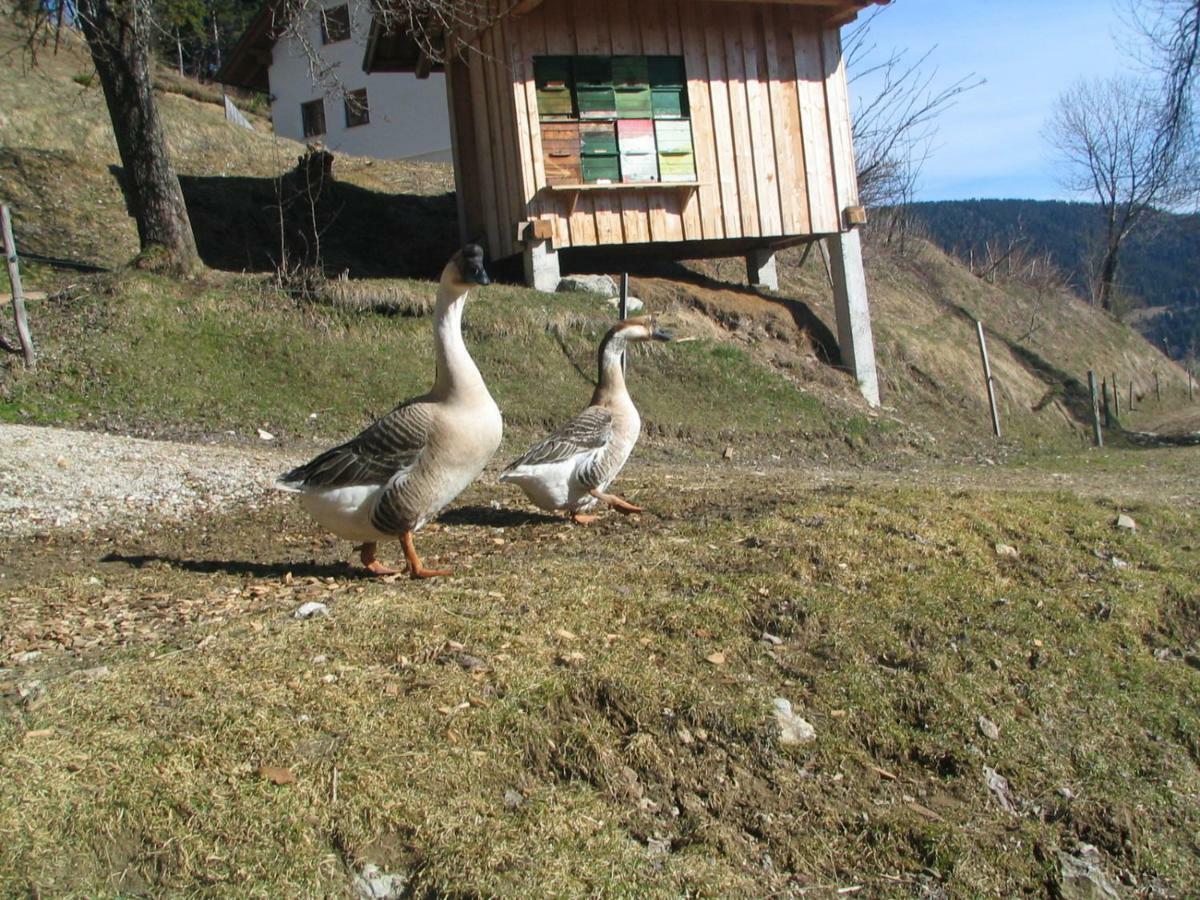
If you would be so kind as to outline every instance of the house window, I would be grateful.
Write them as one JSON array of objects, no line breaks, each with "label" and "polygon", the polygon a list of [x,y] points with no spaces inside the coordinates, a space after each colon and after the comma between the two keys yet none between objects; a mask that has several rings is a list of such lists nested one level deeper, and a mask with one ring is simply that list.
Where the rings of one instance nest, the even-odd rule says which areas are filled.
[{"label": "house window", "polygon": [[350,26],[350,16],[348,4],[322,10],[321,17],[321,35],[323,44],[329,44],[349,39],[351,35]]},{"label": "house window", "polygon": [[318,99],[301,104],[303,132],[305,138],[323,135],[326,131],[324,104],[322,99]]},{"label": "house window", "polygon": [[345,114],[346,128],[354,127],[368,124],[370,122],[367,90],[364,88],[347,92],[345,99]]}]

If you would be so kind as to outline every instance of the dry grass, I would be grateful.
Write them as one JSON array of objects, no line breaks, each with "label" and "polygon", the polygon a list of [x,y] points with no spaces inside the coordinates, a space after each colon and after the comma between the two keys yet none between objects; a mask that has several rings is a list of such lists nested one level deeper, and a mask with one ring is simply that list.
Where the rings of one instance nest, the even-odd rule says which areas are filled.
[{"label": "dry grass", "polygon": [[[488,503],[516,499],[485,483],[421,540],[422,551],[459,574],[429,583],[363,581],[343,565],[348,547],[319,538],[290,505],[177,530],[7,546],[2,654],[42,648],[44,657],[4,675],[5,715],[0,730],[0,892],[99,895],[194,892],[267,896],[337,894],[366,860],[412,876],[414,895],[724,896],[804,891],[819,897],[858,884],[870,895],[1013,896],[1054,881],[1054,851],[1084,840],[1100,846],[1109,876],[1178,897],[1197,881],[1198,718],[1196,607],[1200,568],[1195,504],[1121,503],[1044,490],[1055,481],[1029,473],[1020,492],[994,492],[981,472],[921,473],[849,487],[829,473],[641,466],[620,487],[652,512],[583,529]],[[817,727],[817,742],[793,752],[778,744],[769,711],[772,697],[785,696]],[[1176,449],[1143,458],[1167,458],[1162,495],[1182,487],[1198,451]],[[1000,811],[983,784],[985,764],[1010,779],[1018,811]],[[1103,491],[1124,458],[1114,453],[1089,464],[1083,483]],[[330,617],[299,623],[290,612],[313,597],[330,604]],[[278,786],[258,775],[261,765],[289,768],[296,783]],[[22,706],[15,691],[33,679],[46,684],[42,700]],[[1122,507],[1139,520],[1136,535],[1111,526]],[[978,732],[981,714],[1001,728],[995,743]],[[74,671],[101,664],[111,673],[95,681]],[[1017,546],[1018,559],[997,556],[996,542]],[[945,482],[965,478],[966,490],[917,486]]]}]

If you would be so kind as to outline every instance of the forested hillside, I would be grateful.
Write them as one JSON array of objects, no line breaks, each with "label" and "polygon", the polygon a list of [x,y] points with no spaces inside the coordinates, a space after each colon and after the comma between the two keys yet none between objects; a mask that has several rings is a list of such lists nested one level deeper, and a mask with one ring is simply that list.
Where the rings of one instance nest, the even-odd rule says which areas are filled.
[{"label": "forested hillside", "polygon": [[[931,201],[912,205],[912,210],[924,230],[938,245],[966,260],[973,254],[979,263],[988,257],[988,244],[1007,250],[1014,240],[1025,240],[1029,255],[1049,254],[1076,290],[1085,294],[1087,257],[1104,223],[1099,205],[1056,201],[1004,200]],[[1200,216],[1161,214],[1130,238],[1123,257],[1120,276],[1124,294],[1132,306],[1147,308],[1130,318],[1158,345],[1165,336],[1174,356],[1183,357],[1200,349]]]}]

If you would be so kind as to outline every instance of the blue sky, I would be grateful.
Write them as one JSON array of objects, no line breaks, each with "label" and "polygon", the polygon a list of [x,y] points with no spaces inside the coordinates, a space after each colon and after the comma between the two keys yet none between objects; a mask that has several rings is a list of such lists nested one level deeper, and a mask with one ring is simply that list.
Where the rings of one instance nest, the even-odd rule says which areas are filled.
[{"label": "blue sky", "polygon": [[[1126,51],[1127,37],[1117,6],[1122,0],[895,0],[872,24],[873,42],[880,50],[908,48],[914,58],[937,44],[930,63],[938,68],[938,81],[945,84],[971,72],[988,79],[986,84],[966,94],[939,119],[933,157],[924,165],[916,199],[927,200],[985,197],[1048,199],[1072,199],[1056,181],[1054,157],[1041,132],[1055,98],[1078,77],[1103,77],[1134,68]],[[869,85],[856,83],[851,90],[865,93]]]}]

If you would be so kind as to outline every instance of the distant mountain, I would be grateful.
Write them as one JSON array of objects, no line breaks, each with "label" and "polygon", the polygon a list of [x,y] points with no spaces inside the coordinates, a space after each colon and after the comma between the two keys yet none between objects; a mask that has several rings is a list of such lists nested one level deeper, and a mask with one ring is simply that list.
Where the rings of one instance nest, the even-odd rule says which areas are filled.
[{"label": "distant mountain", "polygon": [[[1088,250],[1102,232],[1103,221],[1100,207],[1096,204],[1022,200],[968,200],[917,203],[911,208],[928,235],[939,246],[965,260],[974,254],[977,264],[987,256],[987,244],[1006,246],[1015,238],[1026,238],[1031,255],[1048,254],[1081,294],[1085,293],[1083,272]],[[1141,309],[1127,318],[1159,346],[1165,338],[1172,354],[1178,358],[1200,351],[1200,216],[1161,213],[1130,238],[1122,257],[1120,276],[1123,290]]]}]

